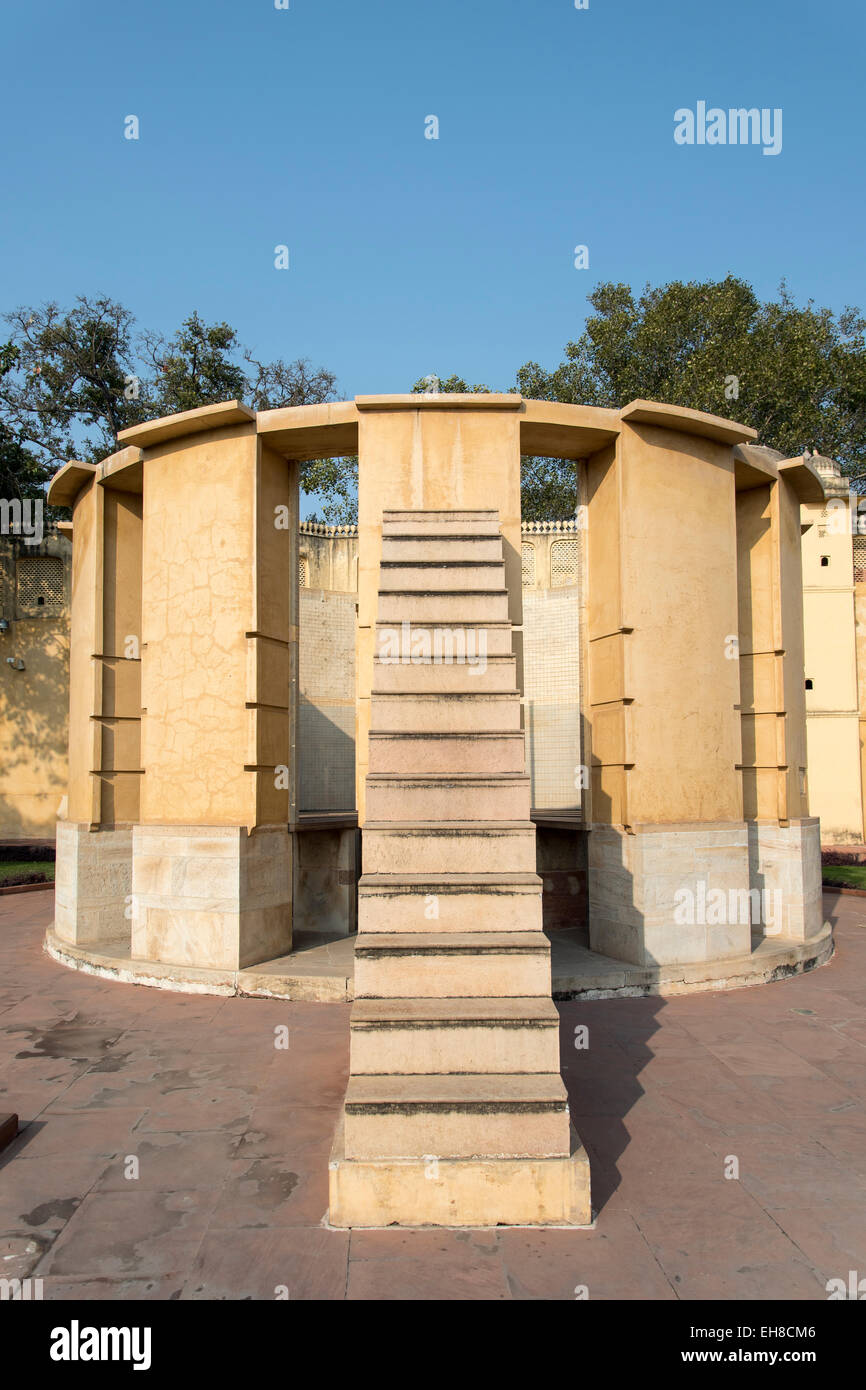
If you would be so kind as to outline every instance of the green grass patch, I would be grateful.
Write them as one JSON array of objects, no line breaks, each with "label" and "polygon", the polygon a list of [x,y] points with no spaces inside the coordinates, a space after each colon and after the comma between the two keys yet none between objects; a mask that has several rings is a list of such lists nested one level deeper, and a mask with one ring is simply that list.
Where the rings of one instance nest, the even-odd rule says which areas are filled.
[{"label": "green grass patch", "polygon": [[11,886],[16,883],[28,882],[44,880],[53,881],[55,876],[55,861],[47,861],[29,860],[27,861],[0,861],[0,886]]},{"label": "green grass patch", "polygon": [[833,886],[842,886],[866,889],[866,865],[822,865],[822,878],[824,883]]}]

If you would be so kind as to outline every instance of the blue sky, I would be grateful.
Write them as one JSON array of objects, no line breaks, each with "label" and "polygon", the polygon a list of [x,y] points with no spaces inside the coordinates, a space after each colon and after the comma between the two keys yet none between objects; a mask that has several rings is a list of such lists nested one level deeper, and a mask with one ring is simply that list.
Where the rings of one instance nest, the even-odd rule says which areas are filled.
[{"label": "blue sky", "polygon": [[[18,1],[4,6],[3,256],[0,260],[0,307],[103,292],[126,303],[144,326],[170,333],[190,311],[230,322],[261,357],[305,355],[337,372],[342,395],[406,390],[422,374],[451,372],[507,390],[519,364],[531,358],[553,367],[584,324],[587,292],[600,280],[651,281],[743,275],[768,297],[785,275],[796,300],[864,307],[863,6],[860,0],[732,0],[728,4],[681,0],[592,0],[584,12],[570,0],[442,0],[435,5],[396,0],[291,0],[287,11],[268,0]],[[674,111],[703,99],[711,105],[783,108],[783,150],[776,158],[755,147],[679,147],[673,141]],[[123,139],[124,116],[139,116],[140,140]],[[277,244],[290,247],[290,270],[273,269]],[[572,266],[576,244],[589,246],[589,270]],[[425,116],[441,122],[438,141],[424,139]]]}]

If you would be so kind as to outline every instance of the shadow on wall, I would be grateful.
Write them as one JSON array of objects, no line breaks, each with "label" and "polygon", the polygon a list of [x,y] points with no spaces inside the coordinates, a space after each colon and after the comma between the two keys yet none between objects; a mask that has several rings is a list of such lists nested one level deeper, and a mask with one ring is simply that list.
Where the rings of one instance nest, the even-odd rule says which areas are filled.
[{"label": "shadow on wall", "polygon": [[[0,635],[0,838],[54,837],[58,807],[66,791],[67,767],[67,708],[69,648],[68,633],[46,619],[11,621],[7,632]],[[7,663],[8,656],[24,662],[24,670],[15,669]]]}]

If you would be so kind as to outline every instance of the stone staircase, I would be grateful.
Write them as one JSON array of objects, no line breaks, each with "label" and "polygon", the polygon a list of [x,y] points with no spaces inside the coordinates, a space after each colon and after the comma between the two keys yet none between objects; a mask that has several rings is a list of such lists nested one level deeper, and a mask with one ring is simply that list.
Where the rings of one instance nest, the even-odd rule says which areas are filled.
[{"label": "stone staircase", "polygon": [[550,996],[550,950],[542,930],[541,883],[535,872],[535,843],[500,531],[496,511],[384,512],[383,533],[359,910],[349,1084],[331,1167],[331,1222],[338,1225],[586,1223],[589,1217],[588,1164],[570,1129],[565,1089],[559,1074],[558,1014]]}]

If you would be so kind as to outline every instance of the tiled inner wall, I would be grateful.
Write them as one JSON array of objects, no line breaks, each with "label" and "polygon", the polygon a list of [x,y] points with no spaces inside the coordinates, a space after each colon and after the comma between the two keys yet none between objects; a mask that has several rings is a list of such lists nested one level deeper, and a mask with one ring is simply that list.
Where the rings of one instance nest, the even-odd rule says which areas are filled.
[{"label": "tiled inner wall", "polygon": [[299,671],[300,692],[297,737],[299,764],[299,811],[354,810],[355,806],[355,670],[356,602],[352,593],[300,588]]},{"label": "tiled inner wall", "polygon": [[527,770],[531,778],[532,805],[540,810],[580,807],[580,792],[574,784],[581,761],[579,691],[579,607],[577,586],[556,589],[524,589],[524,638],[525,725]]}]

